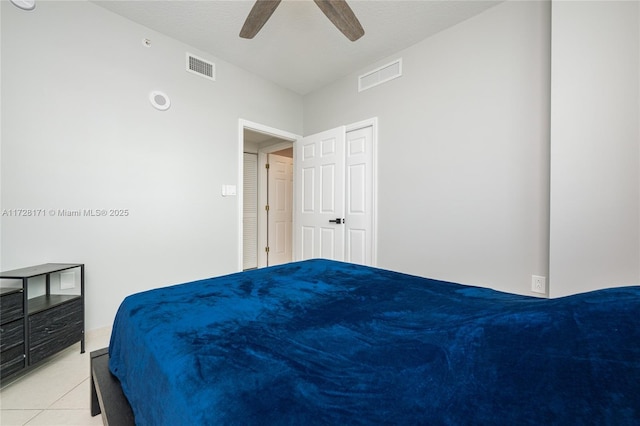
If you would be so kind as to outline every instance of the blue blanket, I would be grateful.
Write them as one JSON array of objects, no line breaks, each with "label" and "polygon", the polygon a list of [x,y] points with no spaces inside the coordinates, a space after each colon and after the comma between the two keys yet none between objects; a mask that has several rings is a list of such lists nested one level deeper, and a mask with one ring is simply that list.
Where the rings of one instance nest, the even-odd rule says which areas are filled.
[{"label": "blue blanket", "polygon": [[550,300],[527,297],[422,278],[384,270],[324,260],[311,260],[158,289],[133,295],[124,300],[116,316],[110,347],[110,370],[120,381],[139,425],[342,425],[346,424],[445,425],[491,424],[640,425],[640,287],[615,288]]}]

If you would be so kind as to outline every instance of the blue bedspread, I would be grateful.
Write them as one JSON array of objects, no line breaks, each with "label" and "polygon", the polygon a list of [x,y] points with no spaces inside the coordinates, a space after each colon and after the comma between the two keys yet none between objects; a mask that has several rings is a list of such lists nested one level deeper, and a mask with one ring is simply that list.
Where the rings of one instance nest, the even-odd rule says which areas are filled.
[{"label": "blue bedspread", "polygon": [[550,425],[640,425],[640,287],[608,289],[552,300],[540,299],[421,278],[378,269],[323,260],[311,260],[138,293],[125,299],[115,320],[110,348],[110,370],[119,378],[139,425],[309,425],[313,424],[476,425]]}]

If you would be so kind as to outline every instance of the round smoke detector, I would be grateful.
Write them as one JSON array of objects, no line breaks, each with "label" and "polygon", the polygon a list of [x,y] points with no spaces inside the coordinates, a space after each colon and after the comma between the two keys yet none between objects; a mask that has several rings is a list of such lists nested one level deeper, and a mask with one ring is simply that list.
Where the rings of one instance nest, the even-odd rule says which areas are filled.
[{"label": "round smoke detector", "polygon": [[165,111],[165,110],[169,109],[171,103],[169,97],[164,93],[160,91],[152,91],[149,96],[149,100],[153,107],[161,111]]}]

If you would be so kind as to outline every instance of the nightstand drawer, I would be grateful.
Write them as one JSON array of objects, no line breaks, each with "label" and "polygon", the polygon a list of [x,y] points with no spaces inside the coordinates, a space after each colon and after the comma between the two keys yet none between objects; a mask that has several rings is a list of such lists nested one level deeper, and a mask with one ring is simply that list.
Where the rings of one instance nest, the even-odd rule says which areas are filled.
[{"label": "nightstand drawer", "polygon": [[22,290],[14,293],[3,295],[0,299],[0,324],[4,324],[23,317],[24,313],[23,302],[23,295]]},{"label": "nightstand drawer", "polygon": [[5,351],[16,346],[24,343],[24,323],[22,319],[4,324],[0,326],[0,351],[4,352]]},{"label": "nightstand drawer", "polygon": [[19,371],[25,367],[25,363],[24,344],[21,344],[13,348],[0,352],[0,378],[4,378],[9,376],[14,373]]},{"label": "nightstand drawer", "polygon": [[31,365],[81,340],[83,336],[83,317],[82,300],[78,299],[29,316],[29,334],[30,344],[29,357]]}]

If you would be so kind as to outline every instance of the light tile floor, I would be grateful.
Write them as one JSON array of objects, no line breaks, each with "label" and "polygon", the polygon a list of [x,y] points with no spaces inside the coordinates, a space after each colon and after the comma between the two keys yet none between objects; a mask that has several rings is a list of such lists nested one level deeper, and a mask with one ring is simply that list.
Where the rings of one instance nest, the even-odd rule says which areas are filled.
[{"label": "light tile floor", "polygon": [[80,355],[80,344],[78,343],[57,354],[32,371],[7,382],[2,382],[0,390],[0,425],[5,426],[25,425],[32,426],[42,425],[51,426],[82,425],[80,426],[102,425],[102,416],[90,417],[90,352],[108,346],[111,328],[105,328],[87,333],[85,340],[85,353]]}]

